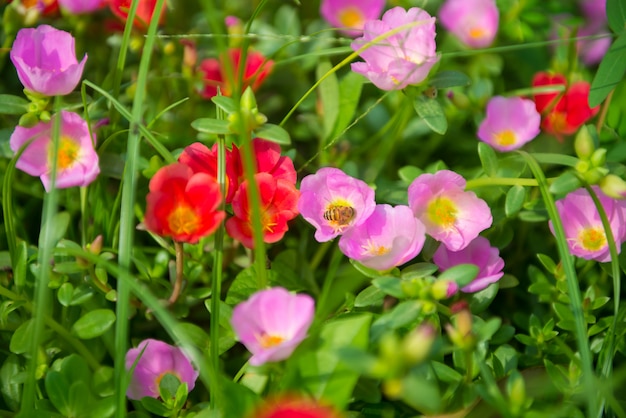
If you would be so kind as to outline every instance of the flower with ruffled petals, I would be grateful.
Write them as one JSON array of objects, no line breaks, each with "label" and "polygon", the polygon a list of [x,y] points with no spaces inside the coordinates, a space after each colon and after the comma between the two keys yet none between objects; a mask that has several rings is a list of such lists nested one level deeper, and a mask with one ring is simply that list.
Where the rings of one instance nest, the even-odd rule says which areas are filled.
[{"label": "flower with ruffled petals", "polygon": [[[137,0],[138,2],[135,18],[133,24],[135,28],[142,30],[147,30],[151,20],[155,14],[156,0]],[[129,12],[131,7],[132,0],[108,0],[108,3],[113,14],[125,23],[127,21]],[[166,4],[165,1],[159,15],[159,24],[163,24],[165,18]]]},{"label": "flower with ruffled petals", "polygon": [[73,14],[81,14],[90,13],[95,11],[101,8],[105,5],[105,0],[57,0],[61,8],[64,9]]},{"label": "flower with ruffled petals", "polygon": [[281,395],[269,399],[265,401],[250,414],[246,418],[338,418],[343,417],[339,413],[330,406],[323,404],[317,400],[299,395],[287,394],[289,395]]},{"label": "flower with ruffled petals", "polygon": [[[268,173],[257,173],[254,177],[260,191],[260,211],[263,240],[267,243],[275,243],[282,239],[288,228],[287,222],[297,216],[298,212],[297,205],[299,193],[294,184],[284,179],[276,178]],[[239,187],[232,200],[233,216],[226,221],[226,232],[233,238],[239,241],[248,248],[254,248],[252,213],[248,196],[248,184],[245,180]]]},{"label": "flower with ruffled petals", "polygon": [[328,241],[345,232],[349,229],[363,224],[375,209],[374,190],[361,180],[349,176],[337,168],[326,167],[319,170],[315,174],[309,175],[302,179],[300,190],[301,196],[298,205],[299,210],[303,217],[316,228],[315,239],[320,242]]},{"label": "flower with ruffled petals", "polygon": [[456,251],[462,250],[484,230],[492,225],[492,216],[488,205],[474,193],[465,190],[466,180],[458,174],[448,170],[443,170],[433,174],[422,174],[413,181],[408,189],[409,206],[415,215],[426,226],[426,233],[444,244],[449,250]]},{"label": "flower with ruffled petals", "polygon": [[225,217],[225,212],[217,210],[222,199],[219,185],[214,178],[205,173],[194,173],[192,169],[182,163],[174,163],[159,169],[150,182],[145,217],[145,224],[148,230],[158,235],[171,237],[176,241],[194,244],[201,238],[209,235],[214,232]]},{"label": "flower with ruffled petals", "polygon": [[361,34],[365,23],[370,20],[378,19],[385,5],[385,0],[322,0],[320,8],[320,12],[323,18],[332,26],[339,29],[345,34],[353,37]]},{"label": "flower with ruffled petals", "polygon": [[435,19],[422,9],[416,7],[406,10],[400,7],[396,7],[386,11],[381,20],[370,20],[365,23],[363,37],[359,38],[352,42],[351,48],[356,51],[380,36],[394,30],[394,34],[376,42],[360,53],[365,62],[351,63],[352,70],[365,76],[375,85],[382,90],[399,90],[411,85],[421,83],[427,76],[431,69],[438,60],[436,53],[435,32]]},{"label": "flower with ruffled petals", "polygon": [[145,397],[159,398],[159,385],[162,378],[167,374],[173,375],[182,383],[186,383],[189,391],[193,389],[199,373],[193,367],[190,361],[181,349],[158,340],[146,339],[139,344],[137,348],[130,349],[126,354],[125,365],[127,371],[132,371],[130,384],[127,390],[128,399],[139,400]]},{"label": "flower with ruffled petals", "polygon": [[425,227],[419,220],[414,217],[413,213],[409,207],[401,205],[395,207],[384,204],[376,206],[373,212],[364,223],[357,228],[351,228],[342,235],[339,242],[339,247],[343,254],[370,268],[383,271],[403,264],[414,258],[422,249],[425,239]]},{"label": "flower with ruffled petals", "polygon": [[507,98],[499,96],[495,96],[488,102],[486,110],[486,117],[480,124],[477,135],[483,141],[487,143],[497,150],[504,152],[514,150],[519,148],[536,137],[540,132],[541,115],[537,112],[533,101],[516,97]]},{"label": "flower with ruffled petals", "polygon": [[310,296],[303,294],[294,294],[280,287],[257,291],[246,301],[235,306],[231,319],[233,329],[238,338],[252,354],[250,365],[258,366],[268,362],[275,362],[288,358],[305,337],[314,317],[314,301]]},{"label": "flower with ruffled petals", "polygon": [[[438,266],[441,272],[443,272],[452,267],[462,264],[475,264],[479,269],[477,277],[471,282],[460,289],[464,292],[469,293],[477,292],[484,289],[491,284],[497,282],[503,275],[504,261],[499,255],[499,250],[495,247],[491,246],[489,240],[481,236],[479,236],[463,249],[458,251],[453,251],[449,250],[444,246],[440,246],[434,254],[433,259],[434,263]],[[458,289],[457,283],[451,282],[454,286]]]},{"label": "flower with ruffled petals", "polygon": [[[66,188],[76,186],[86,186],[96,179],[100,171],[98,163],[98,155],[94,149],[95,137],[90,136],[88,124],[78,114],[67,111],[60,111],[60,133],[56,163],[56,188]],[[46,122],[41,122],[30,128],[17,126],[10,138],[11,149],[16,152],[25,144],[29,143],[17,162],[16,167],[30,175],[40,177],[46,191],[51,191],[51,176],[54,162],[53,157],[53,120]]]},{"label": "flower with ruffled petals", "polygon": [[542,114],[542,118],[541,128],[547,132],[555,135],[560,138],[564,135],[570,135],[576,132],[584,123],[597,114],[599,110],[599,106],[589,109],[588,100],[590,85],[587,81],[580,81],[569,84],[564,76],[560,74],[555,74],[551,75],[542,71],[534,76],[532,84],[533,87],[556,86],[565,86],[565,93],[554,92],[535,94],[534,99],[537,111]]},{"label": "flower with ruffled petals", "polygon": [[493,42],[498,31],[499,19],[499,12],[494,0],[446,0],[439,11],[438,16],[443,27],[452,33],[463,43],[472,48],[484,48],[490,46]]},{"label": "flower with ruffled petals", "polygon": [[10,57],[17,71],[18,76],[21,82],[27,90],[47,96],[66,95],[72,92],[80,81],[87,58],[86,53],[80,63],[76,59],[74,43],[74,39],[71,34],[48,25],[41,25],[36,28],[24,28],[19,31],[10,52]]},{"label": "flower with ruffled petals", "polygon": [[[236,89],[242,92],[249,86],[256,91],[271,72],[273,67],[273,61],[265,58],[260,52],[249,50],[246,57],[242,84],[240,87],[237,79],[241,60],[242,50],[239,48],[234,48],[229,50],[227,54],[218,59],[212,58],[203,60],[200,64],[199,69],[202,74],[204,87],[200,94],[206,99],[216,96],[218,87],[222,95],[227,96],[231,96]],[[231,82],[226,72],[228,69],[225,64],[225,60],[230,60],[230,70],[235,84],[231,86]]]},{"label": "flower with ruffled petals", "polygon": [[[598,212],[591,197],[585,188],[581,188],[568,194],[562,199],[555,201],[559,216],[562,220],[565,234],[570,251],[573,255],[590,260],[605,262],[611,261],[607,237]],[[592,186],[607,216],[617,249],[619,254],[621,245],[626,239],[626,201],[613,199],[605,195],[598,186]],[[551,220],[548,225],[554,234],[554,230]]]}]

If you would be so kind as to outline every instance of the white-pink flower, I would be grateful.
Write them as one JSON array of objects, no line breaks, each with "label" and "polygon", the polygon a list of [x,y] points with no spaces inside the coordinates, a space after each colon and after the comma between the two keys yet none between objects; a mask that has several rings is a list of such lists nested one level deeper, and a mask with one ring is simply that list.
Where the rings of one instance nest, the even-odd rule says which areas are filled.
[{"label": "white-pink flower", "polygon": [[453,34],[463,43],[472,48],[482,48],[490,46],[493,42],[498,30],[499,20],[499,12],[494,0],[446,0],[439,11],[438,16],[441,23],[444,28]]},{"label": "white-pink flower", "polygon": [[364,223],[357,228],[353,228],[348,231],[340,238],[339,245],[340,250],[348,257],[358,261],[367,267],[378,270],[387,270],[405,263],[414,258],[422,249],[425,239],[425,226],[415,218],[410,208],[402,205],[394,207],[383,204],[376,206],[375,210]]},{"label": "white-pink flower", "polygon": [[[56,166],[57,170],[56,183],[56,188],[66,188],[76,186],[86,186],[96,179],[100,171],[98,163],[98,156],[94,148],[96,138],[90,136],[88,125],[78,114],[61,110],[60,115],[59,149],[56,158]],[[51,174],[54,162],[52,137],[53,133],[54,115],[52,120],[48,122],[40,122],[35,126],[28,128],[17,126],[10,138],[10,147],[15,152],[28,143],[24,151],[17,162],[16,167],[30,175],[40,177],[47,192],[51,190]]]},{"label": "white-pink flower", "polygon": [[480,124],[477,135],[480,139],[499,151],[504,152],[514,150],[519,148],[536,137],[540,132],[541,115],[536,110],[535,103],[531,100],[518,97],[507,97],[495,96],[488,102],[486,110],[486,117]]},{"label": "white-pink flower", "polygon": [[464,248],[477,237],[480,232],[490,227],[492,223],[492,217],[488,204],[473,193],[465,190],[466,180],[457,173],[447,170],[443,170],[433,174],[422,174],[413,181],[408,189],[408,197],[409,205],[415,216],[426,226],[426,233],[444,244],[449,250],[458,251]]},{"label": "white-pink flower", "polygon": [[238,338],[252,354],[250,364],[257,366],[269,362],[279,361],[288,358],[305,337],[314,317],[314,301],[310,296],[303,294],[294,294],[280,287],[255,292],[247,301],[238,304],[234,309],[231,320],[232,326]]},{"label": "white-pink flower", "polygon": [[366,62],[358,62],[351,64],[352,70],[363,75],[379,88],[385,90],[400,90],[409,85],[418,84],[424,80],[437,61],[435,37],[435,18],[430,16],[426,11],[416,7],[406,10],[400,7],[396,7],[385,12],[381,20],[370,20],[365,23],[363,36],[352,42],[351,48],[356,51],[385,33],[394,33],[386,38],[375,42],[359,54]]},{"label": "white-pink flower", "polygon": [[361,34],[366,21],[378,19],[385,5],[385,0],[321,0],[320,13],[325,20],[332,26],[339,29],[348,36],[357,36]]},{"label": "white-pink flower", "polygon": [[[503,275],[504,261],[499,255],[499,250],[495,247],[491,246],[489,240],[481,236],[479,236],[463,249],[458,251],[450,251],[444,246],[439,246],[433,257],[433,261],[439,268],[442,273],[452,267],[462,264],[475,264],[479,269],[477,277],[471,282],[460,289],[464,292],[469,293],[477,292],[484,289],[491,284],[497,282]],[[456,283],[452,283],[458,288]]]}]

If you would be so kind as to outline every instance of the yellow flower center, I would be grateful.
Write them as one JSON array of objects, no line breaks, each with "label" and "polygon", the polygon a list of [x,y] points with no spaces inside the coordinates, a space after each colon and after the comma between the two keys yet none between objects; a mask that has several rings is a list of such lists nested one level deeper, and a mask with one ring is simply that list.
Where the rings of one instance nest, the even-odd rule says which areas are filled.
[{"label": "yellow flower center", "polygon": [[507,129],[507,130],[502,131],[495,134],[494,135],[494,139],[496,143],[502,146],[508,146],[516,144],[517,138],[515,134],[512,130]]},{"label": "yellow flower center", "polygon": [[592,251],[597,251],[604,247],[607,243],[606,237],[603,229],[599,227],[590,227],[585,229],[584,229],[579,233],[578,240],[580,244],[585,250]]},{"label": "yellow flower center", "polygon": [[368,240],[367,244],[363,245],[362,247],[368,255],[373,256],[381,256],[390,252],[391,249],[384,246],[380,246],[376,244],[370,240]]},{"label": "yellow flower center", "polygon": [[[76,141],[69,137],[65,136],[61,136],[59,139],[59,147],[57,157],[57,170],[61,171],[65,170],[69,168],[76,162],[78,155],[80,151],[80,145]],[[52,143],[49,148],[52,149]]]},{"label": "yellow flower center", "polygon": [[194,210],[189,205],[181,205],[176,207],[168,217],[168,223],[171,231],[176,235],[193,233],[198,229],[199,223],[198,217]]},{"label": "yellow flower center", "polygon": [[438,197],[430,203],[427,210],[427,214],[430,221],[445,228],[452,226],[456,222],[457,209],[454,204],[450,199],[443,197]]},{"label": "yellow flower center", "polygon": [[339,20],[343,26],[350,28],[362,28],[363,22],[363,16],[360,10],[355,7],[351,6],[345,8],[339,12]]},{"label": "yellow flower center", "polygon": [[483,38],[486,34],[486,32],[483,28],[479,27],[472,27],[469,31],[469,36],[473,39],[479,39]]},{"label": "yellow flower center", "polygon": [[257,339],[261,346],[266,349],[269,348],[274,347],[280,344],[285,340],[283,337],[274,335],[264,334],[257,338]]}]

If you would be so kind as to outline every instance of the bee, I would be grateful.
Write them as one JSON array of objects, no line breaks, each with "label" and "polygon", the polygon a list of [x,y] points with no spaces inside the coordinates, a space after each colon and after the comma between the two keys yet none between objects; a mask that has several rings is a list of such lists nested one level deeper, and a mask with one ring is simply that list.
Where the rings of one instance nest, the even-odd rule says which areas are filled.
[{"label": "bee", "polygon": [[346,226],[355,218],[356,212],[354,208],[350,206],[330,206],[323,214],[324,219],[339,226]]}]

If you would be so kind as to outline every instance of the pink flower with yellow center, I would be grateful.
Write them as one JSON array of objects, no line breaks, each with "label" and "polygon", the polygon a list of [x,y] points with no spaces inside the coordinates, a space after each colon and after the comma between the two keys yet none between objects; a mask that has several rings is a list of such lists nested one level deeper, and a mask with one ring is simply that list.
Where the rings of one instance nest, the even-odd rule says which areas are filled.
[{"label": "pink flower with yellow center", "polygon": [[446,0],[439,11],[438,16],[443,27],[454,35],[463,43],[472,48],[484,48],[490,46],[493,42],[498,31],[499,19],[499,12],[494,0]]},{"label": "pink flower with yellow center", "polygon": [[513,97],[507,98],[499,96],[495,96],[488,102],[486,110],[486,117],[480,124],[477,135],[480,139],[499,151],[504,152],[514,150],[519,148],[536,137],[540,132],[541,115],[536,110],[535,103],[531,100],[518,97]]},{"label": "pink flower with yellow center", "polygon": [[364,182],[348,175],[336,168],[327,167],[319,170],[316,174],[309,175],[302,179],[300,190],[301,195],[298,204],[298,208],[303,217],[316,228],[315,239],[320,242],[328,241],[354,227],[361,225],[371,214],[375,209],[374,190]]},{"label": "pink flower with yellow center", "polygon": [[385,204],[376,206],[374,211],[364,223],[357,228],[353,228],[348,231],[340,238],[339,247],[343,254],[359,262],[367,267],[378,270],[387,270],[405,263],[414,258],[422,249],[425,239],[425,227],[419,220],[415,218],[410,208],[402,205],[394,207]]},{"label": "pink flower with yellow center", "polygon": [[238,338],[252,354],[250,364],[256,366],[269,362],[281,361],[289,357],[306,336],[314,316],[314,299],[307,295],[291,293],[283,288],[277,287],[256,292],[247,300],[235,306],[231,319],[232,326]]},{"label": "pink flower with yellow center", "polygon": [[[586,189],[582,188],[570,193],[556,202],[556,206],[563,223],[564,230],[570,251],[573,255],[590,260],[595,260],[601,262],[607,262],[611,260],[607,238],[598,212],[591,197]],[[626,201],[613,199],[605,195],[597,185],[592,187],[606,213],[618,252],[619,254],[621,245],[626,239]],[[548,225],[554,234],[554,230],[551,220]]]},{"label": "pink flower with yellow center", "polygon": [[323,18],[332,26],[339,29],[345,34],[353,37],[361,34],[366,21],[378,19],[385,5],[385,0],[322,0],[320,8],[320,12]]},{"label": "pink flower with yellow center", "polygon": [[56,182],[56,188],[66,188],[76,186],[86,186],[96,179],[100,171],[98,163],[98,156],[94,148],[95,138],[90,137],[88,125],[78,114],[67,111],[60,111],[60,133],[57,156],[53,156],[53,120],[46,122],[41,122],[30,128],[17,126],[10,138],[11,149],[15,152],[28,143],[24,151],[18,160],[16,167],[30,175],[40,177],[46,191],[51,191],[51,176],[55,158],[57,167]]},{"label": "pink flower with yellow center", "polygon": [[413,181],[408,189],[409,206],[415,215],[426,227],[426,233],[444,244],[449,250],[458,251],[464,248],[477,237],[480,232],[490,227],[492,223],[492,216],[488,205],[474,193],[465,190],[466,180],[456,173],[448,170],[443,170],[433,174],[422,174]]}]

